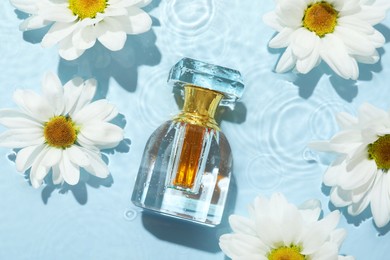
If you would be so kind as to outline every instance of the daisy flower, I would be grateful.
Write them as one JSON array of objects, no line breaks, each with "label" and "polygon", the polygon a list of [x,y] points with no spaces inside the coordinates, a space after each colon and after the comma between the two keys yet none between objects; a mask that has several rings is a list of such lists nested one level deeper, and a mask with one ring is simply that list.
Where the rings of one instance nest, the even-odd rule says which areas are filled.
[{"label": "daisy flower", "polygon": [[375,64],[379,59],[379,55],[376,49],[382,47],[385,42],[385,38],[374,26],[385,18],[385,13],[389,7],[389,3],[380,4],[377,0],[276,0],[276,9],[264,16],[263,21],[279,33],[268,43],[270,48],[286,48],[275,69],[279,74],[295,68],[300,73],[306,74],[323,60],[336,73],[343,78],[356,80],[359,75],[358,63]]},{"label": "daisy flower", "polygon": [[352,215],[358,215],[362,212],[370,205],[372,214],[375,224],[379,227],[385,226],[390,220],[390,177],[389,173],[390,165],[390,114],[367,103],[360,106],[358,118],[346,113],[338,113],[337,118],[341,131],[333,136],[329,141],[310,142],[309,146],[320,151],[333,152],[340,155],[325,172],[323,180],[324,184],[331,187],[330,195],[330,199],[333,204],[338,207],[348,207],[348,213]]},{"label": "daisy flower", "polygon": [[256,198],[254,202],[249,208],[249,218],[233,215],[229,217],[229,222],[234,233],[220,236],[220,247],[225,254],[234,260],[238,259],[253,260],[279,260],[286,259],[293,260],[340,259],[351,260],[355,258],[349,256],[346,257],[338,255],[339,249],[346,235],[345,229],[336,229],[340,215],[338,211],[332,212],[324,218],[319,220],[321,209],[319,200],[310,200],[306,202],[299,208],[292,204],[288,203],[282,194],[276,192],[269,200],[260,196]]},{"label": "daisy flower", "polygon": [[106,178],[109,174],[108,168],[101,156],[100,149],[106,149],[116,147],[123,138],[123,129],[108,122],[118,115],[118,110],[104,99],[91,102],[96,90],[96,81],[91,79],[84,82],[81,78],[75,78],[62,86],[57,75],[49,73],[44,78],[42,85],[43,96],[29,90],[17,90],[14,94],[14,100],[20,109],[0,109],[0,124],[10,129],[0,134],[0,146],[18,149],[15,163],[18,171],[24,172],[30,169],[30,180],[33,187],[38,188],[42,183],[46,175],[51,171],[54,185],[65,182],[71,185],[78,184],[80,176],[80,168],[84,168],[88,172],[100,178]]},{"label": "daisy flower", "polygon": [[73,60],[79,57],[88,49],[94,46],[97,40],[108,49],[112,51],[117,51],[123,48],[128,34],[139,34],[148,31],[151,27],[152,22],[150,16],[140,8],[150,3],[151,0],[9,0],[18,9],[31,15],[20,26],[20,30],[28,30],[41,28],[46,26],[52,24],[50,29],[43,38],[41,43],[43,47],[50,47],[59,44],[59,55],[66,60]]}]

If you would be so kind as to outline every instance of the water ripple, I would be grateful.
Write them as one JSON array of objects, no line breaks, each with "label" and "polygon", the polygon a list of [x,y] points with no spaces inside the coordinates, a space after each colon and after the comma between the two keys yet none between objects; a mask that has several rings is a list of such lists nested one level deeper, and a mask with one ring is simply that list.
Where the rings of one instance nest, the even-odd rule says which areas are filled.
[{"label": "water ripple", "polygon": [[246,176],[248,180],[248,183],[256,189],[261,190],[272,190],[278,187],[282,181],[283,177],[282,173],[283,169],[282,165],[277,161],[277,159],[270,155],[264,154],[254,158],[248,163],[246,171]]},{"label": "water ripple", "polygon": [[134,209],[127,209],[124,214],[124,218],[128,221],[132,221],[136,219],[138,215],[138,212]]},{"label": "water ripple", "polygon": [[163,9],[164,14],[166,14],[162,16],[162,22],[171,30],[175,32],[180,35],[194,36],[200,34],[208,29],[213,18],[215,13],[215,7],[214,0],[199,0],[195,1],[191,0],[173,0],[171,1],[167,1]]},{"label": "water ripple", "polygon": [[326,105],[322,102],[328,98],[324,96],[320,99],[304,100],[296,95],[296,89],[291,88],[287,88],[282,92],[277,95],[261,108],[262,112],[258,117],[258,132],[263,134],[263,138],[258,140],[260,147],[266,147],[267,151],[283,165],[289,169],[289,176],[296,176],[300,178],[309,177],[315,177],[314,171],[316,167],[312,162],[313,158],[308,154],[307,145],[312,140],[324,137],[324,134],[337,127],[334,121],[329,121],[330,113],[343,105],[334,101],[325,101]]}]

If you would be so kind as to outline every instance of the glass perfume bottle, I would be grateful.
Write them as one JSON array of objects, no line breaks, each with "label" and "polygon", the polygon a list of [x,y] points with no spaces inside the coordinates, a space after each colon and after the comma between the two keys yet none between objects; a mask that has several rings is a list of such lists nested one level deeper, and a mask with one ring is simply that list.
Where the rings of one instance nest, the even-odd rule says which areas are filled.
[{"label": "glass perfume bottle", "polygon": [[238,71],[202,62],[188,58],[183,58],[170,71],[168,82],[175,88],[179,88],[184,98],[183,110],[175,117],[158,128],[151,136],[147,142],[132,196],[132,201],[135,205],[161,214],[210,226],[217,226],[221,221],[227,197],[231,175],[232,157],[230,146],[225,136],[221,131],[214,117],[218,106],[227,106],[233,109],[236,101],[242,95],[244,88],[241,77]]}]

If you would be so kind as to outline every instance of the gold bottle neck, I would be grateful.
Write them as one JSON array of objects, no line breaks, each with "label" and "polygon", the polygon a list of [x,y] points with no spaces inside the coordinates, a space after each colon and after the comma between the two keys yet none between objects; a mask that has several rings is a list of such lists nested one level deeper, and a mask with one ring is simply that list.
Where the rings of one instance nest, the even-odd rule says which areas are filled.
[{"label": "gold bottle neck", "polygon": [[175,117],[174,120],[177,121],[201,126],[215,129],[216,130],[220,130],[218,125],[214,118],[218,106],[220,102],[223,97],[223,94],[212,90],[206,89],[191,85],[186,85],[184,88],[184,103],[182,112]]}]

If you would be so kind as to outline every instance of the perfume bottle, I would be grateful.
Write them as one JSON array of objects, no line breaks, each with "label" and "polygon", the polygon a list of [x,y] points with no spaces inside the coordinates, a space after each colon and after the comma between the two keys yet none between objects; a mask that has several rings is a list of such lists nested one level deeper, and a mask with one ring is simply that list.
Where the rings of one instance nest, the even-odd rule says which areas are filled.
[{"label": "perfume bottle", "polygon": [[151,136],[147,142],[132,196],[132,201],[135,205],[154,212],[180,219],[211,226],[217,226],[221,221],[227,197],[231,175],[232,161],[232,153],[228,142],[214,118],[218,106],[226,106],[233,110],[236,100],[242,96],[244,88],[241,77],[238,71],[206,63],[188,58],[182,58],[170,71],[168,82],[180,91],[184,99],[183,109],[176,117],[160,126]]}]

